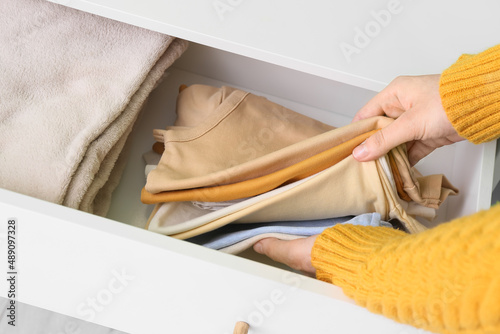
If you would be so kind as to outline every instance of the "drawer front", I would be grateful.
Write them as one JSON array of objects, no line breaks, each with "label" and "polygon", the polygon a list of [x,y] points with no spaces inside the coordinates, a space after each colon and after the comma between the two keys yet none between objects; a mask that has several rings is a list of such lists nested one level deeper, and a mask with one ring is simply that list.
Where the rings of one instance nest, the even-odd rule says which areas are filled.
[{"label": "drawer front", "polygon": [[[418,331],[372,313],[355,305],[336,287],[310,278],[183,242],[71,209],[0,189],[2,258],[7,265],[6,222],[13,219],[17,221],[16,249],[17,253],[17,300],[32,305],[130,333],[231,333],[235,323],[240,320],[249,323],[252,329],[270,333],[326,333],[331,332],[354,333],[410,333]],[[10,287],[5,279],[0,283],[0,296],[6,297]]]}]

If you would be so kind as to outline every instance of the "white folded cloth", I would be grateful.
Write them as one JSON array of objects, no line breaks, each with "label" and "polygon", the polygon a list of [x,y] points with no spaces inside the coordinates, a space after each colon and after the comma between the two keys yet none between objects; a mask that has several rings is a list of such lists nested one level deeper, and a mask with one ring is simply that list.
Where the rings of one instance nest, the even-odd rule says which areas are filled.
[{"label": "white folded cloth", "polygon": [[123,161],[119,157],[146,98],[159,82],[166,70],[187,48],[187,42],[168,36],[41,0],[2,0],[0,7],[0,187],[104,216],[109,206],[111,191],[118,182]]}]

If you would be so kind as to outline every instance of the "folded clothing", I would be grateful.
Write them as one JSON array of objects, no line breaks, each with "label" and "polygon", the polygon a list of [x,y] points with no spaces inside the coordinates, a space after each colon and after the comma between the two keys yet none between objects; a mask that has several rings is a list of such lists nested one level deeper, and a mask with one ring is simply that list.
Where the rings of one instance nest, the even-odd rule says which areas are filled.
[{"label": "folded clothing", "polygon": [[[425,229],[414,217],[418,216],[431,220],[435,215],[435,208],[425,207],[413,201],[409,202],[399,199],[397,188],[388,160],[385,156],[374,162],[360,163],[350,156],[338,163],[308,178],[297,181],[245,200],[233,202],[232,206],[225,202],[221,203],[221,208],[214,212],[202,209],[208,206],[187,202],[169,202],[158,204],[151,216],[148,226],[150,230],[182,239],[210,231],[235,221],[258,222],[277,220],[321,219],[346,215],[357,215],[367,212],[379,212],[384,219],[398,218],[409,232],[415,232]],[[440,200],[439,194],[446,193],[440,182],[422,182],[419,191],[428,196],[433,195],[435,201]],[[443,177],[430,180],[443,180]],[[213,206],[209,202],[208,209]],[[394,150],[395,155],[401,154]]]},{"label": "folded clothing", "polygon": [[[175,125],[164,130],[155,130],[156,140],[162,140],[164,150],[157,168],[150,172],[141,196],[144,203],[158,203],[148,222],[148,229],[180,239],[190,238],[219,228],[230,223],[320,219],[373,212],[379,213],[384,221],[395,218],[401,221],[405,229],[411,233],[425,230],[424,226],[416,220],[415,216],[433,219],[435,211],[447,197],[458,192],[442,175],[423,176],[415,169],[410,167],[404,145],[399,146],[377,161],[360,163],[351,156],[352,149],[376,131],[390,124],[393,120],[387,117],[373,117],[338,128],[330,127],[287,109],[276,109],[276,105],[265,99],[259,99],[248,93],[227,87],[218,88],[196,85],[185,89],[179,95],[177,108],[178,118]],[[272,132],[273,147],[263,148],[258,138],[259,129],[269,128],[269,120],[284,115],[294,115],[286,118],[292,133],[303,139],[298,141],[290,140],[290,133],[279,130]],[[192,201],[216,202],[247,198],[213,212],[203,212],[203,206],[194,207]],[[241,154],[238,141],[227,139],[229,135],[238,139],[241,134],[247,149],[254,153],[246,155]],[[192,95],[199,91],[200,97]]]},{"label": "folded clothing", "polygon": [[151,204],[163,202],[178,201],[226,201],[254,196],[271,190],[283,185],[305,178],[321,171],[339,162],[351,154],[352,150],[376,131],[370,131],[346,141],[325,151],[292,165],[277,171],[255,178],[243,181],[217,186],[163,192],[155,194],[149,192],[144,188],[141,193],[141,201],[146,204]]},{"label": "folded clothing", "polygon": [[[205,227],[215,225],[211,230],[219,227],[234,221],[241,217],[238,213],[268,201],[280,194],[296,187],[315,176],[301,180],[248,199],[233,204],[217,210],[204,209],[190,201],[188,202],[170,202],[157,204],[151,214],[147,224],[147,228],[158,233],[169,235],[183,235],[183,232],[197,230],[201,227]],[[187,236],[186,238],[203,233],[208,232],[204,229],[202,232]],[[269,221],[268,218],[259,222]],[[222,219],[224,223],[219,223]]]},{"label": "folded clothing", "polygon": [[[220,88],[203,85],[193,85],[179,92],[177,103],[177,119],[174,126],[154,130],[153,134],[156,140],[164,144],[164,151],[158,167],[149,174],[145,188],[149,193],[227,184],[246,180],[268,174],[301,161],[306,157],[290,154],[283,156],[272,155],[271,160],[264,158],[268,154],[335,128],[295,112],[259,96],[230,87],[224,86]],[[312,147],[308,151],[309,157],[325,149]],[[330,143],[330,147],[336,143]]]},{"label": "folded clothing", "polygon": [[119,157],[145,100],[163,76],[165,71],[186,49],[187,42],[168,36],[41,0],[4,0],[0,12],[0,102],[0,144],[2,155],[0,162],[0,187],[67,206],[104,215],[109,206],[111,192],[117,182],[125,159]]},{"label": "folded clothing", "polygon": [[422,212],[411,207],[413,202],[407,202],[400,199],[397,194],[385,156],[376,161],[359,163],[351,155],[337,164],[314,175],[230,206],[186,221],[181,220],[167,219],[172,225],[164,227],[165,216],[177,214],[175,208],[172,212],[162,210],[162,206],[172,209],[171,203],[163,203],[157,212],[153,212],[148,229],[162,233],[162,232],[182,229],[182,232],[169,234],[172,238],[185,239],[217,229],[230,223],[255,223],[273,221],[304,220],[312,220],[351,215],[358,215],[369,212],[375,212],[380,214],[383,220],[397,219],[402,222],[406,231],[413,233],[425,230],[425,227],[408,211],[424,214],[435,209],[428,208]]},{"label": "folded clothing", "polygon": [[[268,222],[269,223],[233,224],[229,224],[214,231],[209,232],[186,240],[212,249],[226,249],[226,253],[229,246],[231,246],[251,238],[253,243],[261,239],[252,237],[259,236],[264,236],[269,233],[278,233],[281,235],[290,235],[304,237],[319,234],[326,228],[339,224],[348,224],[368,226],[378,226],[393,227],[390,223],[382,221],[379,213],[368,213],[357,216],[349,216],[316,220]],[[238,247],[240,251],[245,249]]]},{"label": "folded clothing", "polygon": [[[321,166],[310,163],[331,150],[353,141],[343,158],[349,155],[353,145],[357,145],[355,138],[363,139],[373,131],[383,128],[394,121],[387,117],[375,117],[357,122],[338,128],[325,124],[278,105],[264,98],[227,86],[219,88],[203,85],[192,85],[179,92],[176,109],[177,119],[174,125],[162,130],[153,130],[155,138],[163,145],[163,154],[156,168],[149,167],[147,181],[141,195],[141,200],[148,204],[172,201],[223,201],[256,195],[274,188],[284,183],[293,181],[335,164],[337,159]],[[410,167],[405,149],[401,146],[390,156],[394,172],[397,176],[398,193],[403,200],[416,202],[421,205],[437,208],[447,196],[459,192],[441,175],[433,176],[432,182],[428,182],[416,169]],[[301,164],[305,162],[312,173],[280,178],[273,177],[295,168],[305,170]],[[424,191],[419,183],[430,185]]]}]

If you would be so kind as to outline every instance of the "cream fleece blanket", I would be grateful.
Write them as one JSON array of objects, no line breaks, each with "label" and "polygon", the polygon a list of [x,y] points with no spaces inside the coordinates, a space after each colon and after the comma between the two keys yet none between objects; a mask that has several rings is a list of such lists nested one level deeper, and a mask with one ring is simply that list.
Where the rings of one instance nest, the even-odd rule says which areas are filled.
[{"label": "cream fleece blanket", "polygon": [[0,12],[0,187],[78,209],[104,215],[109,207],[110,195],[119,178],[120,156],[127,138],[143,104],[168,67],[180,56],[187,46],[187,42],[172,37],[107,19],[41,0],[1,0]]}]

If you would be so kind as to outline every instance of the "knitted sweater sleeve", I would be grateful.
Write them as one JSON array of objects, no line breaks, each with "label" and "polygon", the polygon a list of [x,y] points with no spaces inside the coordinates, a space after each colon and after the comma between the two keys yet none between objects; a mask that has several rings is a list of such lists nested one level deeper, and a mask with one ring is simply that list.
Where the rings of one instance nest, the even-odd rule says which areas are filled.
[{"label": "knitted sweater sleeve", "polygon": [[[312,264],[317,270],[317,278],[342,287],[345,293],[359,304],[376,313],[382,314],[397,321],[439,333],[500,333],[500,229],[500,203],[489,210],[464,217],[414,235],[383,227],[339,225],[324,231],[317,239],[312,251]],[[480,143],[498,138],[500,134],[500,45],[476,55],[464,55],[441,75],[440,90],[443,106],[449,119],[460,135],[475,143]]]},{"label": "knitted sweater sleeve", "polygon": [[446,223],[417,234],[409,234],[386,227],[339,225],[326,230],[317,238],[312,251],[312,262],[317,271],[317,278],[342,287],[345,294],[373,312],[382,314],[399,322],[408,324],[437,333],[463,333],[471,334],[500,333],[500,204],[490,209]]},{"label": "knitted sweater sleeve", "polygon": [[443,106],[451,123],[460,135],[470,141],[477,144],[495,139],[500,136],[500,44],[476,55],[462,55],[457,62],[444,71],[441,75],[440,84],[440,93]]}]

